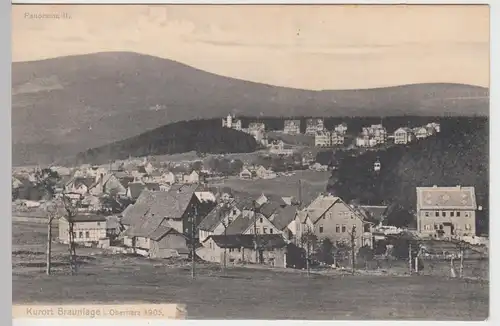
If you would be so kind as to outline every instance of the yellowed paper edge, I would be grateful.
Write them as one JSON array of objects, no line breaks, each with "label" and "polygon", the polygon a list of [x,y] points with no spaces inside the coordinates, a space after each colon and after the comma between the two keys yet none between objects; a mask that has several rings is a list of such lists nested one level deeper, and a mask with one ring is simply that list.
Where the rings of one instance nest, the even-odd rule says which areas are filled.
[{"label": "yellowed paper edge", "polygon": [[13,305],[12,310],[12,318],[40,318],[44,319],[51,318],[84,319],[129,319],[133,318],[140,319],[186,319],[186,309],[185,305],[179,304],[131,304],[109,305],[85,305]]}]

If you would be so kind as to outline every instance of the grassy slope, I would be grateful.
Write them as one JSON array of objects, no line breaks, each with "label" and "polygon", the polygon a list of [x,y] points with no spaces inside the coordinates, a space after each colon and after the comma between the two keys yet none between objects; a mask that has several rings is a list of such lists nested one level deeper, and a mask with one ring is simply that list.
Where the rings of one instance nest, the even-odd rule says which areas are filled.
[{"label": "grassy slope", "polygon": [[[308,278],[304,273],[282,272],[242,268],[231,268],[227,273],[227,277],[221,277],[220,269],[207,266],[199,266],[197,279],[191,280],[188,266],[175,268],[162,266],[161,262],[140,258],[125,258],[118,256],[94,256],[88,264],[82,266],[77,276],[61,275],[45,276],[41,268],[28,272],[15,265],[13,269],[13,303],[123,303],[132,302],[161,303],[187,303],[188,318],[222,319],[411,319],[460,320],[484,320],[488,315],[488,282],[466,281],[427,276],[415,277],[355,276],[338,277],[314,275]],[[31,243],[31,249],[40,252],[36,259],[43,261],[45,230],[44,225],[13,224],[13,242],[16,247]],[[78,255],[88,255],[92,249],[78,249]],[[63,254],[66,248],[56,245],[55,250]],[[19,258],[15,256],[12,263],[18,263]]]}]

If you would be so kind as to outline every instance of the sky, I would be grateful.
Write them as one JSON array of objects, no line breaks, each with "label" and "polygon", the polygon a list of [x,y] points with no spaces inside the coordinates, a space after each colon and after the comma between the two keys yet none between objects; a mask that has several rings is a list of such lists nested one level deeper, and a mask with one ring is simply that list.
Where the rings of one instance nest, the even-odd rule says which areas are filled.
[{"label": "sky", "polygon": [[[130,51],[173,60],[220,75],[279,86],[316,90],[327,89],[358,89],[431,82],[461,83],[489,87],[489,6],[455,5],[272,5],[98,5],[12,5],[12,62],[31,61],[73,55],[109,51]],[[35,14],[61,14],[67,18],[36,18]]]}]

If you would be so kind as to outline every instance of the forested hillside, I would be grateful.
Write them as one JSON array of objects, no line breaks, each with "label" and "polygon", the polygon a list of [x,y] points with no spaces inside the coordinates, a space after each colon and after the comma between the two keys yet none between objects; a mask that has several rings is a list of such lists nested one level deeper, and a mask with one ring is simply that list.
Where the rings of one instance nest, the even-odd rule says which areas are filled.
[{"label": "forested hillside", "polygon": [[90,149],[77,155],[77,163],[95,163],[100,164],[108,162],[110,160],[125,159],[129,157],[139,157],[151,155],[158,155],[180,153],[195,151],[202,153],[212,153],[216,154],[252,152],[256,150],[258,146],[253,136],[239,131],[222,127],[219,119],[213,119],[211,120],[196,120],[179,122],[171,124],[149,131],[137,136],[96,148]]},{"label": "forested hillside", "polygon": [[[357,157],[346,156],[340,161],[338,170],[333,172],[329,184],[329,191],[347,200],[357,200],[365,204],[396,204],[410,211],[416,209],[416,186],[454,186],[458,185],[475,187],[478,205],[483,206],[484,210],[478,214],[478,228],[479,232],[486,232],[487,226],[489,191],[489,131],[487,118],[449,118],[441,121],[441,133],[433,137],[406,146],[402,145],[392,147],[383,151],[365,153]],[[378,158],[381,163],[381,171],[377,173],[373,171],[373,164]]]}]

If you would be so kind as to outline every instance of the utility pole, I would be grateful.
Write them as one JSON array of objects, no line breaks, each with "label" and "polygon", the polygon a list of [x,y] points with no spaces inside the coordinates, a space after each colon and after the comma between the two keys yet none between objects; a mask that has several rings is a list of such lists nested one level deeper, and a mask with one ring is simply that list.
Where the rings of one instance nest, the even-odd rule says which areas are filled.
[{"label": "utility pole", "polygon": [[195,277],[195,258],[196,254],[195,241],[196,220],[198,214],[197,207],[195,204],[194,209],[194,211],[191,217],[191,256],[192,262],[191,271],[191,275],[194,280]]},{"label": "utility pole", "polygon": [[351,256],[352,262],[351,260],[352,266],[352,275],[356,274],[355,273],[355,248],[356,230],[356,226],[353,225],[351,235]]},{"label": "utility pole", "polygon": [[301,207],[302,201],[302,183],[300,178],[298,181],[298,197],[299,207]]},{"label": "utility pole", "polygon": [[258,244],[257,225],[257,204],[255,200],[253,202],[253,206],[254,224],[254,242],[255,258],[255,262],[258,263],[259,263],[259,255],[258,251],[259,247]]}]

